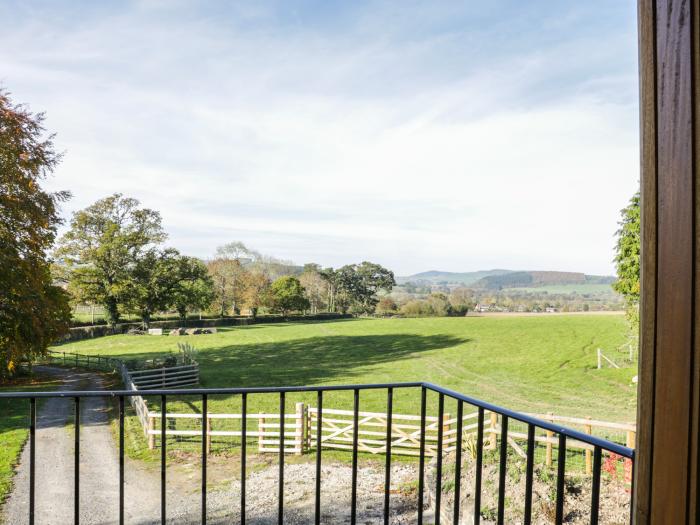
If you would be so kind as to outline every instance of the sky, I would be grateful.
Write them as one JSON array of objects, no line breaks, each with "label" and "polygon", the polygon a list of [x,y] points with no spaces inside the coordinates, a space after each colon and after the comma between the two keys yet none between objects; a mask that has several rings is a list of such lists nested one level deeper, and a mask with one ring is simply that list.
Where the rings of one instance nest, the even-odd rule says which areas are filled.
[{"label": "sky", "polygon": [[614,274],[613,249],[619,214],[639,185],[636,3],[632,0],[574,1],[347,2],[282,0],[275,2],[148,0],[127,2],[0,0],[0,40],[0,86],[35,112],[42,112],[64,160],[44,185],[51,190],[71,190],[73,197],[61,210],[65,218],[102,197],[119,191],[162,213],[169,244],[192,256],[210,257],[217,246],[234,240],[283,259],[333,266],[368,260],[388,266],[400,276],[428,270],[465,271],[498,268]]}]

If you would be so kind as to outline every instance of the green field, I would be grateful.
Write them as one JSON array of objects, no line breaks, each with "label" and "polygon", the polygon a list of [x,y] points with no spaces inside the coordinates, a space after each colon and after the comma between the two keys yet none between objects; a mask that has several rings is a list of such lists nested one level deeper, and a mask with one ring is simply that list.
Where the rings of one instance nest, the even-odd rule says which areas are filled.
[{"label": "green field", "polygon": [[503,293],[536,293],[559,294],[603,294],[616,295],[610,284],[590,283],[583,283],[581,284],[572,284],[550,285],[535,287],[522,287],[510,288],[502,290]]},{"label": "green field", "polygon": [[[304,323],[267,324],[220,329],[218,334],[182,337],[118,335],[63,345],[56,350],[115,356],[128,359],[145,359],[176,351],[176,342],[187,340],[198,349],[203,387],[238,387],[375,383],[425,380],[517,410],[583,416],[618,421],[632,421],[635,413],[635,390],[630,381],[636,373],[636,364],[627,368],[596,370],[596,350],[599,346],[612,358],[623,357],[615,350],[626,341],[626,326],[623,316],[575,316],[482,318],[365,319]],[[412,391],[396,393],[395,412],[418,413],[418,396]],[[361,410],[384,411],[386,393],[368,391],[361,394]],[[236,411],[239,407],[238,396],[211,398],[211,411]],[[276,396],[251,395],[250,410],[274,410],[278,406]],[[326,407],[352,408],[352,393],[332,393],[326,397]],[[291,411],[295,401],[315,402],[314,395],[288,394],[287,405]],[[186,403],[174,404],[169,410],[192,411],[199,403],[194,399]]]}]

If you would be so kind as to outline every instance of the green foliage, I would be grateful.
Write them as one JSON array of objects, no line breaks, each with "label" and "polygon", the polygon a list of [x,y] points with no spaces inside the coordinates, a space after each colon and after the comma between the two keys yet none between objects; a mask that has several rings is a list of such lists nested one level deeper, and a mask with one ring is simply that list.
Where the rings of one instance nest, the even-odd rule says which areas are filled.
[{"label": "green foliage", "polygon": [[638,191],[630,201],[629,205],[622,209],[617,236],[615,260],[618,280],[613,285],[614,289],[625,298],[629,320],[634,331],[638,331],[639,316],[638,312],[640,293],[640,262],[641,240],[640,203],[640,194]]},{"label": "green foliage", "polygon": [[186,317],[187,310],[202,304],[206,305],[212,296],[210,279],[205,266],[196,259],[180,255],[177,250],[170,248],[163,250],[151,249],[145,252],[136,260],[123,294],[127,309],[136,312],[140,315],[144,325],[148,326],[153,314],[173,307],[177,308],[182,318]]},{"label": "green foliage", "polygon": [[308,309],[310,305],[308,300],[305,296],[305,291],[299,280],[291,275],[279,278],[273,282],[270,288],[269,301],[269,305],[272,311],[276,312],[280,312],[285,315],[291,311],[302,311]]},{"label": "green foliage", "polygon": [[42,190],[40,183],[54,168],[60,159],[53,149],[52,137],[44,137],[43,115],[34,115],[25,108],[13,104],[5,92],[0,91],[0,247],[0,360],[0,381],[12,374],[21,360],[32,360],[45,353],[46,348],[67,331],[70,319],[70,310],[66,293],[53,284],[46,251],[52,246],[60,220],[57,208],[58,203],[68,198],[68,192],[48,193]]},{"label": "green foliage", "polygon": [[400,310],[401,314],[407,317],[444,317],[449,316],[453,313],[453,308],[447,296],[441,293],[432,293],[427,299],[410,301],[403,305]]},{"label": "green foliage", "polygon": [[139,260],[165,239],[166,235],[161,226],[161,215],[156,211],[139,207],[139,200],[124,197],[119,193],[97,201],[89,207],[74,214],[70,229],[60,240],[56,254],[69,271],[69,289],[77,301],[93,303],[104,306],[109,324],[114,324],[119,321],[121,308],[131,292],[133,273]]},{"label": "green foliage", "polygon": [[188,312],[194,310],[204,310],[210,305],[214,297],[213,283],[206,266],[202,261],[194,257],[180,256],[177,266],[180,279],[179,281],[171,292],[171,301],[169,306],[174,308],[178,313],[182,321],[186,320]]},{"label": "green foliage", "polygon": [[389,293],[395,284],[394,273],[378,264],[365,261],[358,265],[346,265],[337,270],[337,285],[339,292],[341,310],[345,312],[351,307],[355,313],[373,313],[379,300],[377,294],[381,289]]}]

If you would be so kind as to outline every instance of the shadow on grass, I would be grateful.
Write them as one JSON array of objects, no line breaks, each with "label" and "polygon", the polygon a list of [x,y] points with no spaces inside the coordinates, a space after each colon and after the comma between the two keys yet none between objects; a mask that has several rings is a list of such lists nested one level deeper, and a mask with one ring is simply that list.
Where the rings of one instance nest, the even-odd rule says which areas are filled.
[{"label": "shadow on grass", "polygon": [[[201,367],[202,387],[253,387],[317,385],[334,381],[339,377],[350,378],[365,375],[367,367],[407,359],[426,351],[449,348],[468,342],[470,339],[446,335],[381,334],[383,335],[336,336],[304,338],[285,341],[248,344],[230,345],[205,349],[199,353],[198,360]],[[152,358],[153,354],[129,354],[128,359]]]}]

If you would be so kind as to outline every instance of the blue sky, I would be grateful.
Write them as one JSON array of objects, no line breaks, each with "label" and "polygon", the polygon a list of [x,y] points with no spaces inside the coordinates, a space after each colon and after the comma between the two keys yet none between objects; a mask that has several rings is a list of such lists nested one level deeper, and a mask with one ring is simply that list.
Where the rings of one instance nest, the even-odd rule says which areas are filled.
[{"label": "blue sky", "polygon": [[460,271],[494,268],[541,269],[612,273],[613,240],[618,214],[638,185],[638,134],[636,8],[633,0],[596,2],[315,2],[197,2],[154,0],[131,2],[0,1],[0,19],[8,21],[0,35],[0,84],[35,111],[43,111],[65,159],[47,185],[53,189],[70,189],[75,197],[64,208],[65,216],[110,193],[120,191],[161,212],[173,246],[191,255],[210,256],[219,244],[238,239],[263,252],[301,263],[312,261],[334,266],[365,260],[381,262],[402,275],[429,269]]}]

